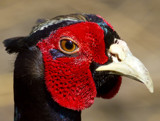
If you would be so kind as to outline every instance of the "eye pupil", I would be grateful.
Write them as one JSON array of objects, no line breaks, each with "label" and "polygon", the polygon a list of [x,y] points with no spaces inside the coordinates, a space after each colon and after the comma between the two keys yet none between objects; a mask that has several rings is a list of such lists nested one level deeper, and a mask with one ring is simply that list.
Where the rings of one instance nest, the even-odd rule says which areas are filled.
[{"label": "eye pupil", "polygon": [[73,47],[74,46],[72,41],[66,41],[65,46],[68,50],[71,50]]}]

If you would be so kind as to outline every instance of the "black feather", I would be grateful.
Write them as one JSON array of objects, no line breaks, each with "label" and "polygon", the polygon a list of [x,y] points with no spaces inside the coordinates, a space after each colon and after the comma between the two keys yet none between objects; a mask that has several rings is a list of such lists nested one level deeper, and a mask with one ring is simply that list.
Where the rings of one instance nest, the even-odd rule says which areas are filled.
[{"label": "black feather", "polygon": [[5,48],[6,46],[6,51],[9,53],[14,53],[15,51],[15,53],[19,52],[24,49],[28,47],[27,46],[25,42],[26,37],[16,37],[12,38],[4,40],[4,43],[3,41]]}]

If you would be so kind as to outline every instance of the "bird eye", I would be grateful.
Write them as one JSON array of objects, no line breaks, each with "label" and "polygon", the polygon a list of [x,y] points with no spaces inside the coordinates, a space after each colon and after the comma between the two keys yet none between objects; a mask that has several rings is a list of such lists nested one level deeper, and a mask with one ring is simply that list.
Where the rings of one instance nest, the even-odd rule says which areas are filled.
[{"label": "bird eye", "polygon": [[62,38],[60,42],[60,47],[61,51],[62,51],[67,54],[72,54],[76,52],[77,52],[78,47],[76,43],[74,42],[72,42],[74,41],[70,38],[64,37],[66,38]]}]

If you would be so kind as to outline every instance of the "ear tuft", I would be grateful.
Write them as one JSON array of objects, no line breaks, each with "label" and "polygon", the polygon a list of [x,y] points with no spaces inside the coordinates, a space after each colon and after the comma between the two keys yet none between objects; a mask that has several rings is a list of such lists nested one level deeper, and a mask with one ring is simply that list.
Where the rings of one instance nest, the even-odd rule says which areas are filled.
[{"label": "ear tuft", "polygon": [[36,22],[36,24],[40,24],[45,22],[49,20],[48,19],[42,18],[38,19]]},{"label": "ear tuft", "polygon": [[13,38],[7,39],[3,41],[4,46],[6,47],[6,51],[11,54],[12,53],[16,53],[21,51],[25,49],[26,47],[27,49],[27,46],[25,42],[26,38],[27,37],[15,37]]}]

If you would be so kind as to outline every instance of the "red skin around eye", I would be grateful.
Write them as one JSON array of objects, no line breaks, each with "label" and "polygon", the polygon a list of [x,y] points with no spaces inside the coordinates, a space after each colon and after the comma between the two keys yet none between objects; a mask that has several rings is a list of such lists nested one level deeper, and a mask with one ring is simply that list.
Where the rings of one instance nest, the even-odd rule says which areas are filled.
[{"label": "red skin around eye", "polygon": [[[44,76],[47,89],[50,93],[54,101],[55,101],[60,105],[67,108],[74,110],[81,110],[89,107],[92,105],[97,94],[96,88],[90,69],[90,63],[94,61],[95,62],[101,64],[103,64],[108,61],[108,57],[105,54],[104,31],[100,28],[98,24],[90,22],[81,22],[83,23],[79,23],[61,28],[51,33],[49,37],[44,39],[40,42],[37,45],[42,53],[45,69]],[[53,58],[54,55],[51,55],[50,50],[51,49],[55,49],[60,50],[59,44],[60,38],[65,36],[72,38],[77,44],[79,48],[79,50],[76,54],[76,56],[70,57],[62,57],[54,59]]]}]

